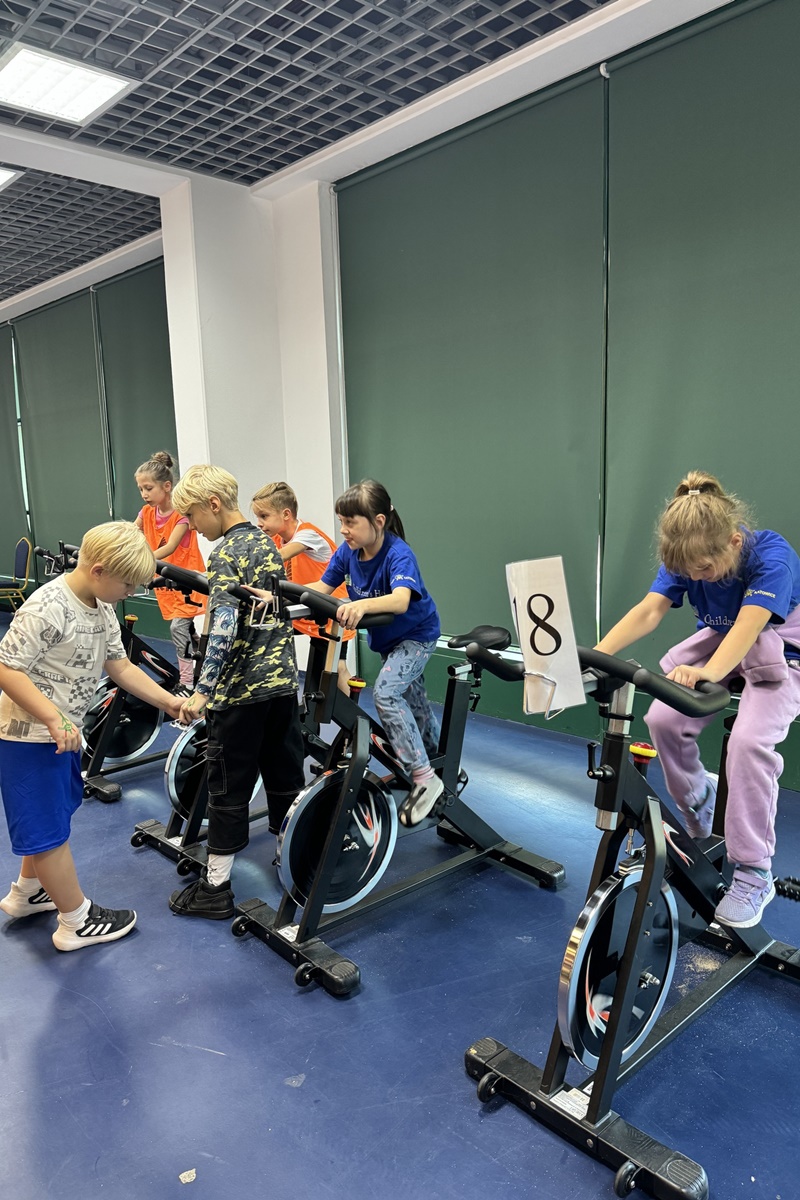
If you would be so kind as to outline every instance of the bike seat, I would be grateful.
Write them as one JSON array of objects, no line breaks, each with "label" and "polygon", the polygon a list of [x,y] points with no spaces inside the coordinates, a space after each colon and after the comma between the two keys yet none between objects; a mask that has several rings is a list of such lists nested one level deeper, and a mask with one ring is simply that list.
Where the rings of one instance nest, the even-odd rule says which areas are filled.
[{"label": "bike seat", "polygon": [[508,629],[487,625],[479,625],[466,634],[452,636],[447,643],[449,648],[463,648],[473,642],[489,650],[504,650],[511,644],[512,636]]}]

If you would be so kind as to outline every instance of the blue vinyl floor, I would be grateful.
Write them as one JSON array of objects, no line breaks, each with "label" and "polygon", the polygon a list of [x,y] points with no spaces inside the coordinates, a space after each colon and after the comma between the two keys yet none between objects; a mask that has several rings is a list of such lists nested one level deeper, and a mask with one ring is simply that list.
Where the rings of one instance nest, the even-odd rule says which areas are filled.
[{"label": "blue vinyl floor", "polygon": [[[0,913],[0,1050],[4,1098],[0,1112],[0,1196],[5,1200],[283,1200],[484,1200],[587,1200],[612,1196],[612,1173],[505,1103],[480,1104],[462,1063],[467,1045],[488,1034],[542,1066],[553,1029],[558,972],[568,936],[583,903],[597,839],[584,742],[476,715],[468,726],[465,764],[471,779],[465,797],[508,838],[565,864],[568,885],[553,894],[493,868],[479,868],[334,932],[331,943],[361,966],[363,987],[347,1000],[336,1000],[319,988],[297,989],[289,966],[253,937],[234,939],[228,923],[176,918],[167,907],[168,894],[181,883],[173,863],[151,849],[132,849],[129,839],[137,820],[167,817],[160,766],[139,768],[119,777],[125,797],[115,806],[87,800],[73,821],[73,847],[85,893],[103,905],[135,906],[140,920],[134,933],[118,943],[63,955],[52,948],[53,914],[13,922]],[[800,993],[790,982],[755,972],[618,1092],[614,1106],[626,1119],[706,1166],[715,1200],[799,1200],[796,1142],[800,1108]],[[260,824],[234,866],[233,885],[238,899],[257,895],[275,904],[274,840]],[[776,874],[800,874],[800,809],[796,793],[781,793]],[[398,869],[416,870],[450,852],[431,830],[401,840],[395,859]],[[764,922],[775,936],[794,945],[800,940],[800,906],[778,897]],[[682,949],[677,991],[709,969],[710,951]],[[4,829],[0,834],[0,882],[17,877]]]}]

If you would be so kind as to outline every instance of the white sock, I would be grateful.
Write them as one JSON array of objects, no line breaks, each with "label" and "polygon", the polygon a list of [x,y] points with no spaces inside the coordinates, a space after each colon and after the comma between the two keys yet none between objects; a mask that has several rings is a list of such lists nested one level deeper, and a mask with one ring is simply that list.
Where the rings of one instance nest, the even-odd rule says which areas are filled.
[{"label": "white sock", "polygon": [[208,883],[213,886],[218,886],[227,882],[230,880],[235,855],[229,855],[209,854],[207,860],[207,870],[206,875]]},{"label": "white sock", "polygon": [[22,894],[29,897],[34,895],[40,890],[42,885],[36,877],[30,878],[20,875],[16,883],[17,887]]},{"label": "white sock", "polygon": [[89,913],[91,904],[90,900],[84,897],[82,904],[74,910],[69,912],[59,912],[58,917],[59,923],[67,928],[75,930],[81,927]]},{"label": "white sock", "polygon": [[415,769],[411,772],[414,784],[420,785],[424,786],[433,779],[435,772],[429,764],[427,767]]}]

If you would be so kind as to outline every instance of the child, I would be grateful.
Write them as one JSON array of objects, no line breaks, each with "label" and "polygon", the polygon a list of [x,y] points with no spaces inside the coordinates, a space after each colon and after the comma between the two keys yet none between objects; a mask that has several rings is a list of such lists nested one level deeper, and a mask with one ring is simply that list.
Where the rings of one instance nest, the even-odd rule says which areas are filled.
[{"label": "child", "polygon": [[[266,485],[255,494],[251,505],[259,528],[273,539],[284,563],[287,577],[297,584],[305,584],[319,581],[336,548],[334,542],[320,529],[309,522],[299,520],[297,498],[291,487],[284,482],[275,482]],[[319,637],[319,626],[309,618],[293,622],[296,632],[313,637]],[[339,664],[339,688],[346,694],[350,694],[349,682],[352,674],[343,658]],[[345,630],[343,642],[355,638],[355,630]],[[343,585],[333,594],[346,598],[346,590]]]},{"label": "child", "polygon": [[[159,451],[135,471],[135,479],[144,503],[136,520],[157,560],[167,560],[180,567],[201,572],[206,570],[198,545],[196,533],[189,529],[188,520],[174,509],[172,498],[174,459],[165,451]],[[192,592],[192,604],[188,604],[181,592],[160,588],[155,593],[162,616],[170,622],[170,634],[176,650],[181,686],[184,695],[191,694],[194,674],[192,661],[186,654],[195,641],[193,618],[206,610],[206,596]]]},{"label": "child", "polygon": [[[663,564],[649,592],[600,642],[597,648],[613,655],[655,629],[671,607],[680,607],[686,594],[697,619],[697,632],[671,650],[660,663],[670,679],[691,687],[701,680],[725,683],[740,674],[745,682],[727,756],[728,796],[725,825],[728,860],[734,864],[733,883],[715,910],[718,922],[741,929],[756,925],[775,892],[771,871],[779,777],[784,763],[775,748],[785,737],[800,709],[800,558],[782,536],[767,530],[753,531],[746,507],[711,475],[693,470],[681,482],[659,520],[659,553]],[[652,703],[646,719],[662,761],[667,785],[693,838],[710,836],[716,795],[716,777],[704,773],[696,741],[699,731],[714,718],[691,719],[659,702]]]},{"label": "child", "polygon": [[69,846],[71,815],[81,804],[83,783],[80,771],[80,726],[103,668],[118,686],[177,718],[182,704],[126,658],[113,605],[153,578],[155,559],[141,532],[131,523],[118,520],[92,528],[83,537],[75,570],[46,582],[20,607],[0,647],[0,784],[13,853],[22,856],[20,877],[0,903],[0,908],[14,918],[58,909],[58,924],[52,942],[63,952],[121,938],[135,926],[136,912],[103,908],[83,896]]},{"label": "child", "polygon": [[424,687],[423,672],[440,636],[439,614],[425,587],[415,556],[404,540],[404,529],[385,488],[375,480],[366,480],[349,488],[337,501],[336,509],[345,543],[336,550],[319,583],[310,586],[329,595],[344,581],[351,600],[340,607],[336,618],[347,628],[355,629],[363,616],[369,613],[395,613],[392,624],[369,629],[369,645],[384,661],[374,686],[374,701],[381,723],[401,766],[413,778],[413,787],[397,813],[403,825],[416,825],[430,813],[443,791],[443,783],[430,766],[430,757],[438,752],[439,728]]},{"label": "child", "polygon": [[193,695],[184,703],[180,720],[187,724],[206,711],[207,728],[208,794],[207,864],[199,880],[172,894],[169,904],[174,913],[214,919],[230,918],[234,911],[230,878],[235,854],[249,841],[249,804],[259,772],[266,788],[270,830],[275,833],[304,783],[304,750],[297,699],[297,670],[290,622],[277,620],[264,629],[251,625],[248,605],[240,611],[239,602],[226,591],[229,584],[267,589],[271,575],[285,576],[282,561],[271,539],[252,525],[238,509],[238,483],[227,471],[208,464],[191,467],[175,486],[174,505],[189,519],[190,527],[212,541],[222,538],[208,558],[210,630],[204,664]]}]

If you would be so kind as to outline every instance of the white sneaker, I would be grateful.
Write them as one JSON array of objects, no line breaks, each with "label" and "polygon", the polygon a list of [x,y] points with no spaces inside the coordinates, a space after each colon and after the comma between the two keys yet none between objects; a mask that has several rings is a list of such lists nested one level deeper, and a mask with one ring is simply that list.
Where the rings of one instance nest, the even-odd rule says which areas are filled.
[{"label": "white sneaker", "polygon": [[429,815],[443,792],[444,788],[443,781],[435,775],[423,784],[415,784],[398,810],[399,821],[406,826],[413,826],[419,823]]},{"label": "white sneaker", "polygon": [[94,944],[113,941],[123,937],[132,930],[136,923],[136,913],[131,910],[113,910],[91,903],[89,911],[83,923],[77,930],[71,929],[59,923],[52,937],[53,942],[57,949],[64,951],[70,951]]},{"label": "white sneaker", "polygon": [[0,909],[13,918],[23,918],[40,912],[55,911],[57,906],[42,886],[32,895],[26,895],[19,887],[17,882],[13,882],[8,894],[0,900]]}]

